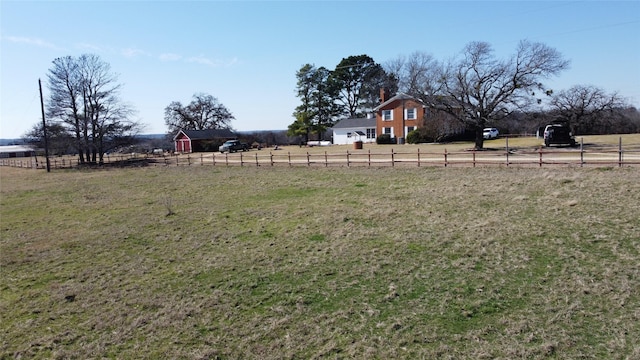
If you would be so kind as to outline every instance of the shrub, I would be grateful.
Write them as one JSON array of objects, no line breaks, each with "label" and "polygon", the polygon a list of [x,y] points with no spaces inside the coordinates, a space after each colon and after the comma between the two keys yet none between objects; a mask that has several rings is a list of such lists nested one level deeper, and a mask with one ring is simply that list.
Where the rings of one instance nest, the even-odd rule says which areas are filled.
[{"label": "shrub", "polygon": [[395,144],[395,138],[392,138],[390,134],[382,134],[377,137],[376,142],[378,144]]},{"label": "shrub", "polygon": [[434,137],[432,136],[426,128],[418,128],[408,133],[407,138],[407,143],[412,144],[431,142],[435,141]]}]

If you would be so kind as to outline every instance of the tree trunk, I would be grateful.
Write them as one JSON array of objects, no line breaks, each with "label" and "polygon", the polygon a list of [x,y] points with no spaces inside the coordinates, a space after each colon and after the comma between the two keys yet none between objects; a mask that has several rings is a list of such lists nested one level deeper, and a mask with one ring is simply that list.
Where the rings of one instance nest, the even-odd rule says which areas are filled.
[{"label": "tree trunk", "polygon": [[483,143],[484,139],[483,132],[483,126],[476,126],[475,133],[475,148],[476,150],[480,150],[483,149]]},{"label": "tree trunk", "polygon": [[83,164],[85,163],[85,159],[82,146],[82,141],[80,123],[77,117],[76,116],[75,123],[75,127],[76,145],[80,163]]},{"label": "tree trunk", "polygon": [[76,134],[76,148],[79,156],[79,160],[81,164],[84,164],[85,162],[84,151],[83,153],[82,143],[79,132],[77,133]]},{"label": "tree trunk", "polygon": [[97,147],[98,163],[100,165],[104,165],[104,147],[103,138],[104,137],[100,136],[97,143]]},{"label": "tree trunk", "polygon": [[91,157],[90,144],[89,140],[88,131],[86,120],[86,117],[85,120],[83,131],[84,143],[83,143],[86,159],[87,162],[90,162]]}]

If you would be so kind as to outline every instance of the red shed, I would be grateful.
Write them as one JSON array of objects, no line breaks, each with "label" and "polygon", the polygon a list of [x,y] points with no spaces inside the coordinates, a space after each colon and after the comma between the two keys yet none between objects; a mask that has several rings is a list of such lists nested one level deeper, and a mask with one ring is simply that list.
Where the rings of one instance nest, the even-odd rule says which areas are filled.
[{"label": "red shed", "polygon": [[224,141],[232,139],[237,139],[237,135],[228,129],[210,129],[206,130],[180,130],[174,137],[175,151],[181,153],[216,151],[218,150],[218,146],[222,144]]}]

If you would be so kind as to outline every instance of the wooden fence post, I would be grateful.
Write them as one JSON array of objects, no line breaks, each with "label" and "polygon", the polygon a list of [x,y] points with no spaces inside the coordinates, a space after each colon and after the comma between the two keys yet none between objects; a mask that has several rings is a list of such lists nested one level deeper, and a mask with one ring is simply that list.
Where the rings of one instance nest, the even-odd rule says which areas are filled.
[{"label": "wooden fence post", "polygon": [[447,150],[445,147],[444,152],[444,166],[447,167],[448,165],[448,157]]},{"label": "wooden fence post", "polygon": [[508,137],[505,138],[506,144],[506,165],[508,168],[509,164],[509,148]]},{"label": "wooden fence post", "polygon": [[270,162],[271,166],[274,166],[273,155],[273,154],[270,150]]},{"label": "wooden fence post", "polygon": [[623,162],[623,158],[622,141],[622,137],[619,137],[618,152],[618,161],[619,167],[622,167]]},{"label": "wooden fence post", "polygon": [[242,168],[243,165],[243,152],[240,152],[240,164]]},{"label": "wooden fence post", "polygon": [[310,155],[308,151],[307,150],[306,156],[307,154],[307,165],[310,166]]},{"label": "wooden fence post", "polygon": [[417,151],[417,166],[420,167],[420,148],[418,148]]},{"label": "wooden fence post", "polygon": [[392,167],[395,166],[395,162],[394,151],[392,147],[391,152],[391,161]]},{"label": "wooden fence post", "polygon": [[540,145],[539,148],[539,167],[542,167],[543,163],[542,154],[542,145]]},{"label": "wooden fence post", "polygon": [[580,145],[580,167],[583,167],[584,163],[584,155],[583,138],[581,138]]},{"label": "wooden fence post", "polygon": [[368,166],[371,167],[371,149],[368,149]]},{"label": "wooden fence post", "polygon": [[350,155],[348,149],[346,153],[347,166],[349,167],[350,165]]},{"label": "wooden fence post", "polygon": [[256,151],[255,155],[256,163],[256,167],[259,167],[258,154]]},{"label": "wooden fence post", "polygon": [[476,150],[474,146],[474,149],[472,151],[472,159],[473,159],[472,161],[474,169],[476,166]]},{"label": "wooden fence post", "polygon": [[291,159],[291,155],[289,151],[288,154],[288,162],[290,167],[292,166]]},{"label": "wooden fence post", "polygon": [[325,163],[325,167],[328,167],[328,158],[327,151],[324,152]]}]

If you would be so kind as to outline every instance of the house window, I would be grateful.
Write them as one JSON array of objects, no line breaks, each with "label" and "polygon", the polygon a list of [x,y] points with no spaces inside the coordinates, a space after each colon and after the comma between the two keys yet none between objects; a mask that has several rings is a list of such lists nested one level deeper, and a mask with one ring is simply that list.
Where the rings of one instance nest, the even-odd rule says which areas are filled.
[{"label": "house window", "polygon": [[383,129],[383,133],[386,134],[387,134],[391,135],[392,133],[392,128],[390,127],[386,127]]},{"label": "house window", "polygon": [[415,127],[414,126],[411,126],[407,127],[407,133],[409,133],[414,130],[415,130]]},{"label": "house window", "polygon": [[405,118],[410,120],[414,120],[418,117],[417,116],[416,108],[409,108],[405,110],[406,114],[405,113]]},{"label": "house window", "polygon": [[347,136],[349,139],[352,135],[352,133],[350,132],[349,133],[348,131]]},{"label": "house window", "polygon": [[383,121],[388,121],[393,120],[393,116],[392,110],[382,110],[382,117]]},{"label": "house window", "polygon": [[375,139],[376,137],[376,129],[374,128],[370,128],[366,129],[366,138],[369,139]]}]

